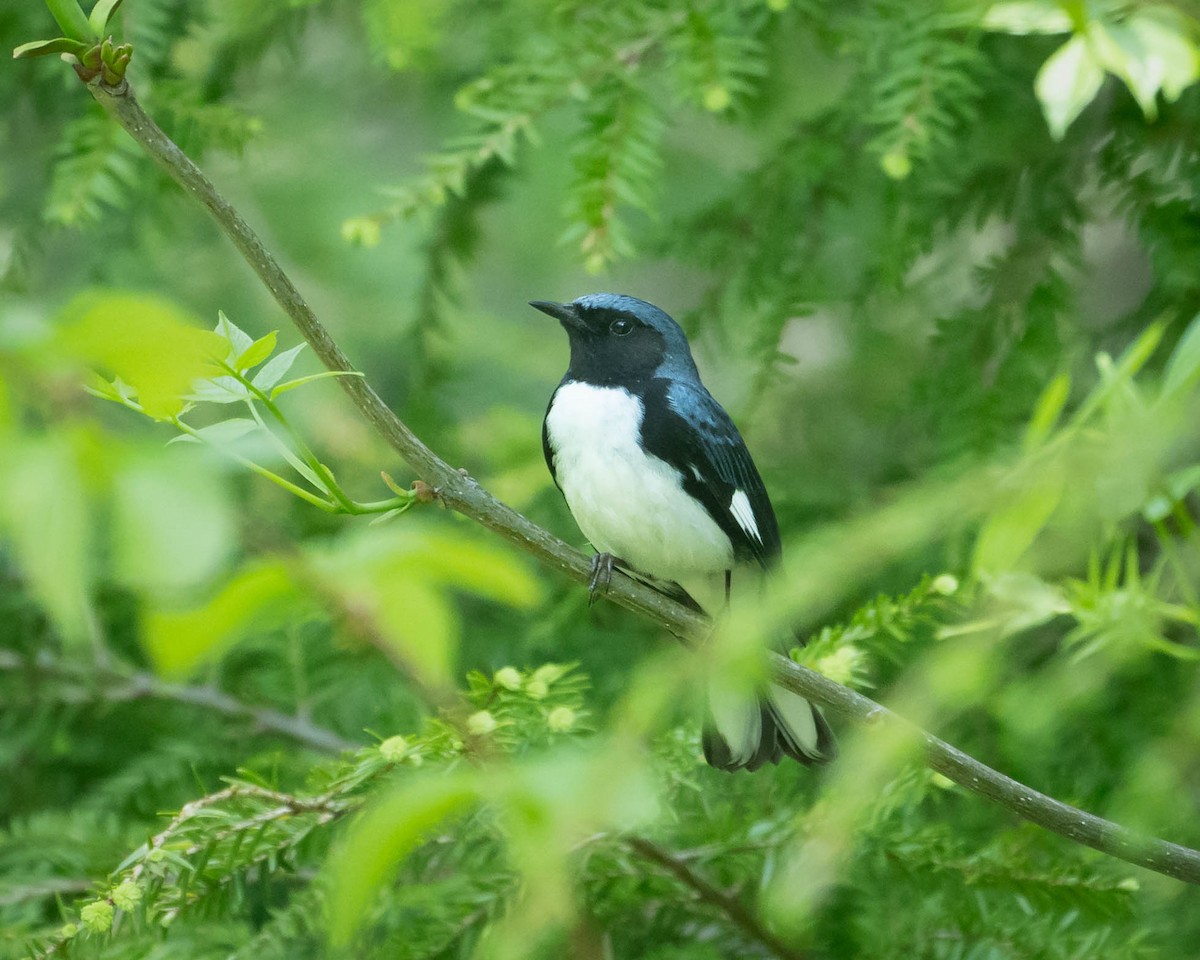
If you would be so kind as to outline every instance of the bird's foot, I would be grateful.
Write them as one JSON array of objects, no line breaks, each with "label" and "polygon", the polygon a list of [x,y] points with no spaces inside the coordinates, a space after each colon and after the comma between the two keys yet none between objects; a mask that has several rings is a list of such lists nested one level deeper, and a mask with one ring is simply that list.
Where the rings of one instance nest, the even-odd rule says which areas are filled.
[{"label": "bird's foot", "polygon": [[602,552],[592,556],[588,589],[588,606],[592,605],[599,599],[607,594],[611,585],[612,575],[616,558],[610,553]]}]

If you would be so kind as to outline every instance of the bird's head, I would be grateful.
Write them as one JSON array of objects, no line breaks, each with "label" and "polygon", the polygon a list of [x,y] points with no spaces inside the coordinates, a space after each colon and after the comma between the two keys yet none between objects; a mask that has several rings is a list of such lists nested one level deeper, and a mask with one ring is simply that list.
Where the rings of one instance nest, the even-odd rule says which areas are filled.
[{"label": "bird's head", "polygon": [[686,337],[676,322],[661,309],[643,300],[625,295],[599,293],[582,296],[569,303],[531,300],[531,306],[559,320],[569,336],[571,355],[570,373],[591,383],[628,383],[659,374],[680,376],[695,375],[696,370]]}]

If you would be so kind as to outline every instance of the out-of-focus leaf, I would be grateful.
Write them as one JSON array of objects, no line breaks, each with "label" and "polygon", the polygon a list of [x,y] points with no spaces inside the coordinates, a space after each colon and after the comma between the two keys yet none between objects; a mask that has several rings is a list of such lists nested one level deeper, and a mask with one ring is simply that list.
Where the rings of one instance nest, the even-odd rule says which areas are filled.
[{"label": "out-of-focus leaf", "polygon": [[371,611],[385,643],[425,681],[443,685],[452,683],[460,631],[458,619],[448,597],[418,578],[392,578],[376,576],[345,589],[345,600],[354,609]]},{"label": "out-of-focus leaf", "polygon": [[1105,74],[1085,37],[1077,34],[1051,55],[1039,71],[1035,83],[1035,89],[1052,136],[1056,140],[1061,139],[1070,125],[1091,102],[1099,90]]},{"label": "out-of-focus leaf", "polygon": [[1195,381],[1200,373],[1200,315],[1193,319],[1175,347],[1167,364],[1164,379],[1163,394],[1171,394],[1195,385]]},{"label": "out-of-focus leaf", "polygon": [[193,382],[211,372],[224,351],[219,337],[196,326],[190,316],[168,301],[148,295],[97,292],[79,295],[63,312],[60,338],[64,349],[90,366],[111,371],[135,389],[144,412],[157,419],[168,419],[182,411]]},{"label": "out-of-focus leaf", "polygon": [[156,670],[167,676],[184,676],[202,663],[219,655],[231,644],[254,628],[259,628],[287,619],[289,607],[293,616],[301,598],[285,565],[279,562],[252,565],[233,577],[207,602],[197,607],[181,610],[152,607],[143,614],[142,639]]},{"label": "out-of-focus leaf", "polygon": [[1017,35],[1034,34],[1059,34],[1073,30],[1072,20],[1060,4],[1049,0],[1015,0],[995,4],[987,9],[981,24],[984,29]]},{"label": "out-of-focus leaf", "polygon": [[1137,14],[1118,24],[1094,19],[1087,26],[1087,36],[1099,61],[1107,70],[1123,80],[1149,120],[1157,116],[1157,97],[1160,92],[1172,100],[1196,80],[1198,71],[1197,48],[1188,36],[1188,27],[1181,22],[1152,13],[1148,15]]},{"label": "out-of-focus leaf", "polygon": [[277,340],[278,331],[272,331],[260,338],[238,356],[233,367],[240,372],[248,370],[262,362],[274,351]]},{"label": "out-of-focus leaf", "polygon": [[1007,504],[991,514],[983,525],[975,547],[973,563],[974,569],[981,574],[998,574],[1011,570],[1033,543],[1048,521],[1062,498],[1065,481],[1060,470],[1049,469],[1041,474]]},{"label": "out-of-focus leaf", "polygon": [[1059,373],[1044,389],[1038,401],[1026,432],[1024,441],[1026,450],[1033,450],[1042,443],[1058,423],[1070,392],[1070,376],[1065,373]]},{"label": "out-of-focus leaf", "polygon": [[12,545],[17,562],[33,594],[68,643],[80,643],[86,638],[89,607],[91,536],[88,504],[78,459],[66,436],[59,435],[9,444],[0,462],[0,528]]},{"label": "out-of-focus leaf", "polygon": [[487,543],[440,532],[425,538],[425,547],[418,558],[413,556],[413,563],[419,563],[424,575],[444,584],[466,590],[495,601],[525,609],[539,602],[543,594],[541,583],[510,549],[497,548]]},{"label": "out-of-focus leaf", "polygon": [[137,589],[156,591],[174,590],[200,585],[216,574],[234,546],[236,535],[235,519],[219,476],[200,455],[132,460],[121,467],[113,479],[113,572],[117,580]]},{"label": "out-of-focus leaf", "polygon": [[375,898],[401,862],[446,818],[466,811],[478,798],[473,771],[459,771],[406,784],[374,802],[352,825],[341,845],[330,858],[328,872],[330,938],[335,947],[344,947],[350,943]]},{"label": "out-of-focus leaf", "polygon": [[1144,519],[1152,523],[1164,520],[1173,512],[1176,504],[1200,487],[1200,465],[1194,465],[1170,474],[1164,480],[1165,491],[1152,496],[1142,509]]},{"label": "out-of-focus leaf", "polygon": [[1158,77],[1162,93],[1168,101],[1175,101],[1185,89],[1196,81],[1200,71],[1200,52],[1194,39],[1193,21],[1187,21],[1179,11],[1164,4],[1139,8],[1128,21],[1129,28],[1140,40],[1149,62],[1146,68]]},{"label": "out-of-focus leaf", "polygon": [[270,391],[289,370],[297,357],[307,344],[302,343],[279,354],[270,360],[258,373],[252,380],[253,386],[265,392]]},{"label": "out-of-focus leaf", "polygon": [[994,607],[988,611],[999,620],[1000,629],[1006,634],[1013,634],[1039,625],[1059,616],[1070,613],[1072,608],[1061,587],[1047,582],[1032,574],[1016,572],[1008,572],[987,581],[986,586]]}]

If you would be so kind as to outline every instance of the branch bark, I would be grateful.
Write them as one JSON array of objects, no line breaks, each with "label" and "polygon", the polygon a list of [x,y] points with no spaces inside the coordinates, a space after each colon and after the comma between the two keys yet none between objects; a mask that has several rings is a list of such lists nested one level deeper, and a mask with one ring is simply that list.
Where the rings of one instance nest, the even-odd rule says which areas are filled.
[{"label": "branch bark", "polygon": [[659,866],[695,892],[702,901],[712,906],[727,916],[729,920],[751,939],[760,943],[775,956],[783,960],[807,960],[808,954],[790,946],[761,924],[755,913],[739,899],[724,892],[695,871],[683,860],[657,844],[643,837],[632,837],[626,840],[626,845],[644,859]]},{"label": "branch bark", "polygon": [[335,754],[364,745],[346,739],[304,717],[245,703],[214,686],[198,686],[168,683],[147,672],[118,670],[114,668],[79,667],[53,658],[44,652],[31,661],[5,650],[0,650],[0,671],[31,670],[42,676],[53,676],[74,684],[63,691],[66,699],[82,702],[101,700],[107,702],[123,702],[147,698],[167,700],[195,706],[248,722],[256,731],[267,731],[287,737],[312,749]]},{"label": "branch bark", "polygon": [[[850,720],[872,723],[898,723],[916,732],[924,742],[927,764],[958,784],[1051,831],[1122,860],[1191,883],[1200,884],[1200,851],[1143,835],[1059,801],[1007,777],[925,731],[921,731],[872,700],[773,653],[770,667],[777,682]],[[331,370],[353,371],[351,363],[254,232],[200,170],[145,113],[126,83],[116,89],[96,80],[87,84],[94,98],[185,191],[205,206],[291,319],[320,360]],[[360,377],[344,377],[338,381],[362,415],[447,506],[485,526],[555,570],[581,583],[587,580],[590,562],[579,552],[497,500],[464,471],[454,469],[424,444]],[[690,646],[703,640],[710,630],[707,618],[619,572],[614,575],[608,599],[655,621]]]}]

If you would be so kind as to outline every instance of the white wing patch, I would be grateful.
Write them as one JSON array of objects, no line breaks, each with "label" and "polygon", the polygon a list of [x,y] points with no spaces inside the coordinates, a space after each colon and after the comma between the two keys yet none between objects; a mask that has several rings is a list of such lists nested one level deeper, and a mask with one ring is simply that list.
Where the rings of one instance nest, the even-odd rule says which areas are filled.
[{"label": "white wing patch", "polygon": [[754,515],[749,499],[745,491],[738,489],[733,495],[729,508],[733,517],[745,533],[760,544],[763,542]]}]

